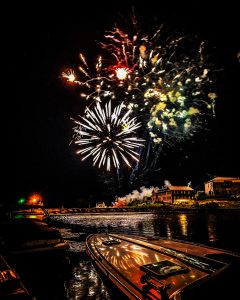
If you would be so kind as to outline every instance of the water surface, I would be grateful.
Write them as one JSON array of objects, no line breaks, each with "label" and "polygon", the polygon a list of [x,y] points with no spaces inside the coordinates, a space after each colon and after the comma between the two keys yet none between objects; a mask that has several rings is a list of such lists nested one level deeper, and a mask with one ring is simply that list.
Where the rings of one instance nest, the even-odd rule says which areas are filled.
[{"label": "water surface", "polygon": [[[195,242],[211,246],[225,249],[240,253],[240,244],[238,231],[240,227],[240,212],[218,212],[214,213],[201,212],[199,213],[168,213],[164,214],[142,213],[90,214],[57,215],[51,217],[50,225],[56,227],[60,230],[63,237],[68,241],[70,248],[67,254],[68,263],[67,268],[61,273],[61,280],[54,285],[49,284],[48,291],[52,296],[49,298],[45,295],[41,293],[39,300],[52,299],[65,299],[72,300],[76,299],[109,300],[117,299],[116,294],[114,295],[109,291],[109,287],[102,281],[91,262],[84,252],[84,242],[87,235],[91,233],[101,232],[139,234],[141,235],[165,237],[171,239],[177,239]],[[35,294],[38,295],[38,287],[35,287]]]}]

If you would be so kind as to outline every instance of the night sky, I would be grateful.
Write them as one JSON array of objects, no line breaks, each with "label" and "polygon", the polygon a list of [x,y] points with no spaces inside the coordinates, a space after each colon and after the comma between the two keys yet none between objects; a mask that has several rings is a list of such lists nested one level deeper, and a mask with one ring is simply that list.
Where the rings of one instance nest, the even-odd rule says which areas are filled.
[{"label": "night sky", "polygon": [[[8,69],[12,84],[8,91],[9,97],[8,144],[9,150],[14,150],[9,163],[11,187],[9,197],[3,201],[13,202],[22,197],[26,197],[32,192],[41,192],[48,205],[55,205],[81,206],[85,205],[82,199],[91,199],[92,203],[102,200],[109,201],[112,193],[106,183],[99,179],[99,172],[91,166],[90,162],[82,162],[69,144],[72,137],[72,124],[70,117],[78,115],[82,100],[79,96],[79,89],[67,86],[60,77],[62,71],[67,67],[77,68],[79,52],[84,53],[92,63],[96,60],[96,46],[106,29],[110,29],[115,23],[120,24],[130,18],[132,4],[137,13],[148,26],[152,22],[163,23],[169,31],[182,32],[197,36],[208,45],[214,60],[222,71],[218,73],[217,89],[218,97],[216,108],[216,117],[208,129],[183,145],[180,152],[178,146],[163,151],[159,171],[148,179],[149,185],[162,186],[165,179],[176,185],[185,184],[191,180],[194,187],[202,188],[200,184],[214,176],[240,176],[238,151],[239,129],[238,121],[239,117],[238,104],[240,100],[240,64],[236,56],[240,48],[239,42],[240,36],[238,15],[238,9],[228,1],[224,5],[219,3],[217,7],[209,7],[206,2],[195,0],[193,4],[171,3],[165,4],[161,1],[129,1],[126,5],[118,3],[107,4],[105,0],[97,5],[91,3],[81,6],[71,2],[50,8],[46,5],[22,6],[8,9],[11,26],[6,26],[8,53],[10,57]],[[126,185],[119,195],[131,192]]]}]

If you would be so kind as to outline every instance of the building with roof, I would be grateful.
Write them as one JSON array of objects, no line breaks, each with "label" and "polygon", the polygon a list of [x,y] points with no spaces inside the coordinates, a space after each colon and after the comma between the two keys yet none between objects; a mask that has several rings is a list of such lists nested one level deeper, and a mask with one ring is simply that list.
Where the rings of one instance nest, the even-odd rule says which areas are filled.
[{"label": "building with roof", "polygon": [[181,199],[184,200],[188,200],[192,199],[194,192],[194,190],[189,186],[176,186],[170,185],[158,190],[155,195],[155,202],[174,203],[174,201]]},{"label": "building with roof", "polygon": [[232,177],[216,177],[204,183],[205,190],[205,194],[209,196],[226,196],[239,195],[240,193],[240,178]]},{"label": "building with roof", "polygon": [[107,208],[106,204],[104,203],[106,202],[97,202],[96,204],[96,208]]}]

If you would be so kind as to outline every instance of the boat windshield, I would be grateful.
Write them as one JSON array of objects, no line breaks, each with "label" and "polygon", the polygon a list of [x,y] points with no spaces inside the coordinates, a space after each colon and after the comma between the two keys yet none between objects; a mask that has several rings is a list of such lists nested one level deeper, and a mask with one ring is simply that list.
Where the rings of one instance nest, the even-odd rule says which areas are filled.
[{"label": "boat windshield", "polygon": [[120,241],[115,239],[106,239],[108,240],[104,240],[102,243],[102,244],[110,246],[116,244],[120,244]]},{"label": "boat windshield", "polygon": [[189,269],[185,267],[183,267],[172,262],[167,260],[162,260],[164,261],[156,262],[154,263],[141,266],[140,269],[144,271],[150,275],[157,277],[167,277],[173,275],[179,274],[181,273],[185,273],[189,271]]}]

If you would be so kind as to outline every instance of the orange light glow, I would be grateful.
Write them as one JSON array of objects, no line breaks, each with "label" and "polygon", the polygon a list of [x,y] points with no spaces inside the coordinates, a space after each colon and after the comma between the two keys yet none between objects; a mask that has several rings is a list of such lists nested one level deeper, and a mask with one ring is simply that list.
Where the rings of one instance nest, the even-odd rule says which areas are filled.
[{"label": "orange light glow", "polygon": [[33,205],[37,205],[35,204],[39,205],[42,205],[43,199],[41,195],[37,193],[33,193],[35,194],[30,195],[28,200],[28,204]]},{"label": "orange light glow", "polygon": [[62,72],[62,77],[67,79],[67,81],[71,82],[75,82],[76,78],[73,70],[70,69],[65,72]]}]

